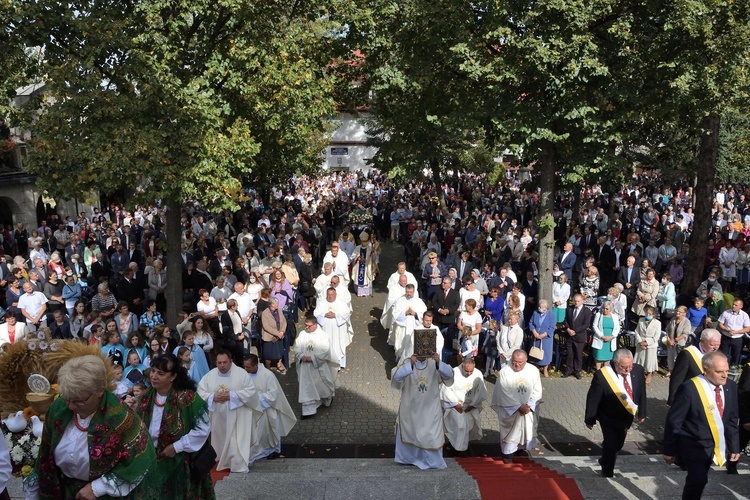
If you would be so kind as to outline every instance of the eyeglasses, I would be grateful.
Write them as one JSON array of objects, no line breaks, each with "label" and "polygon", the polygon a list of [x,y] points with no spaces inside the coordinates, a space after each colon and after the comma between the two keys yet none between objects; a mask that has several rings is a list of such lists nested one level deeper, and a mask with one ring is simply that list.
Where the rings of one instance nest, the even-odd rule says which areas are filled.
[{"label": "eyeglasses", "polygon": [[88,394],[90,395],[86,398],[82,400],[69,400],[63,397],[63,399],[68,406],[72,405],[78,407],[86,406],[85,405],[91,398],[94,394]]}]

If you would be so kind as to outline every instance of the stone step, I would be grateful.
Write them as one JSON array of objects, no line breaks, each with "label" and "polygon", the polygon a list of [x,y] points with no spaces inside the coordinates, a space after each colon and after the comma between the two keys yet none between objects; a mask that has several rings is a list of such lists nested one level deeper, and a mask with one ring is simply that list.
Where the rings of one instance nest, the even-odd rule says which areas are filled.
[{"label": "stone step", "polygon": [[313,500],[353,498],[360,499],[377,499],[402,497],[405,491],[418,491],[420,498],[445,500],[454,499],[479,499],[479,492],[475,481],[452,460],[447,458],[448,469],[422,471],[415,467],[396,464],[390,459],[357,460],[352,459],[313,460],[303,459],[288,459],[283,461],[275,460],[256,464],[248,474],[231,474],[216,484],[217,499],[248,498],[251,491],[253,499],[278,499],[280,485],[284,484],[293,489],[294,495]]}]

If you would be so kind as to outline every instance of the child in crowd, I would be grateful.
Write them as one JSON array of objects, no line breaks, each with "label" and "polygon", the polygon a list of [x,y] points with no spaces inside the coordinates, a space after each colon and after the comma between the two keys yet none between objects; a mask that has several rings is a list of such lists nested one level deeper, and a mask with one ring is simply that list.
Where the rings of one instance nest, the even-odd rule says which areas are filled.
[{"label": "child in crowd", "polygon": [[192,358],[190,349],[184,345],[180,347],[176,348],[176,355],[182,365],[186,370],[190,378],[198,383],[199,383],[201,378],[196,372],[196,363]]},{"label": "child in crowd", "polygon": [[[125,350],[128,354],[133,351],[137,352],[141,360],[145,359],[148,353],[148,349],[144,344],[141,328],[144,328],[140,326],[139,331],[133,332],[129,334],[125,346]],[[146,331],[148,330],[146,326]]]},{"label": "child in crowd", "polygon": [[103,342],[103,335],[104,329],[103,325],[99,323],[94,323],[96,324],[91,325],[91,330],[90,328],[91,335],[88,340],[89,344],[93,345],[97,345],[101,346]]},{"label": "child in crowd", "polygon": [[705,302],[703,298],[697,296],[694,301],[694,305],[688,309],[687,319],[690,320],[692,332],[698,334],[703,330],[705,319],[708,313],[707,309],[704,306]]},{"label": "child in crowd", "polygon": [[472,358],[476,356],[478,351],[478,343],[474,344],[476,343],[472,340],[472,329],[469,325],[463,328],[462,333],[463,337],[461,341],[461,346],[460,350],[459,361],[461,361],[465,358]]},{"label": "child in crowd", "polygon": [[123,398],[128,395],[129,389],[126,383],[123,382],[123,369],[122,365],[114,365],[114,379],[112,383],[113,387],[113,393],[119,398]]},{"label": "child in crowd", "polygon": [[104,339],[106,343],[102,348],[102,352],[111,359],[113,365],[123,366],[125,361],[125,351],[124,347],[121,343],[121,338],[120,333],[116,330],[112,331],[108,331]]},{"label": "child in crowd", "polygon": [[145,382],[146,381],[142,381],[134,384],[132,390],[133,396],[136,398],[140,398],[143,393],[147,390],[147,386]]},{"label": "child in crowd", "polygon": [[[195,333],[191,330],[186,330],[182,336],[182,341],[183,345],[174,349],[173,354],[179,358],[179,351],[185,346],[190,354],[193,368],[196,377],[195,381],[200,382],[201,378],[209,372],[208,362],[207,361],[206,356],[202,348],[195,344]],[[191,373],[189,369],[187,373]]]},{"label": "child in crowd", "polygon": [[486,378],[492,375],[495,369],[497,358],[499,357],[499,353],[497,340],[498,330],[498,323],[494,318],[488,322],[488,331],[483,346],[483,351],[486,356],[486,365],[484,377]]},{"label": "child in crowd", "polygon": [[83,338],[89,341],[93,336],[93,332],[92,330],[95,325],[100,325],[104,329],[104,324],[101,320],[101,316],[99,311],[92,311],[88,316],[86,324],[83,330]]},{"label": "child in crowd", "polygon": [[135,350],[131,350],[127,357],[127,361],[128,365],[124,371],[125,383],[132,387],[136,383],[142,381],[144,378],[144,372],[146,368],[141,362],[140,354]]}]

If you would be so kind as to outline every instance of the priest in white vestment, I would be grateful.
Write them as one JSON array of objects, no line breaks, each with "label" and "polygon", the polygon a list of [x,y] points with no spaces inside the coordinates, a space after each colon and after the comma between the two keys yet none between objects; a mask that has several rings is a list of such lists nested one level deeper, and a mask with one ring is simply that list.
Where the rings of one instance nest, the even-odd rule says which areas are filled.
[{"label": "priest in white vestment", "polygon": [[392,371],[392,387],[401,392],[400,403],[397,419],[395,457],[397,463],[414,465],[422,469],[438,468],[442,469],[447,467],[442,454],[442,448],[444,444],[444,431],[442,405],[440,399],[440,386],[444,383],[451,383],[454,374],[450,366],[441,362],[439,356],[436,352],[431,359],[418,359],[416,355],[406,359]]},{"label": "priest in white vestment", "polygon": [[407,280],[406,284],[412,284],[416,286],[419,285],[414,275],[410,272],[406,270],[406,263],[402,261],[398,263],[397,267],[397,271],[392,274],[389,278],[387,283],[387,287],[389,290],[394,286],[399,283],[400,276],[406,276]]},{"label": "priest in white vestment", "polygon": [[326,290],[330,287],[331,279],[334,275],[332,268],[332,264],[330,262],[323,265],[323,271],[316,279],[315,277],[314,286],[318,301],[321,301],[325,299]]},{"label": "priest in white vestment", "polygon": [[298,421],[275,375],[263,365],[259,365],[257,355],[249,354],[243,361],[244,368],[253,382],[257,391],[259,399],[263,412],[253,412],[253,444],[251,448],[249,462],[252,463],[258,460],[281,452],[281,437],[286,436]]},{"label": "priest in white vestment", "polygon": [[341,369],[346,367],[346,348],[351,344],[353,336],[352,331],[349,324],[350,320],[351,311],[345,303],[337,299],[336,289],[328,288],[325,301],[319,301],[313,313],[322,329],[328,335],[330,348],[330,360],[340,365]]},{"label": "priest in white vestment", "polygon": [[331,249],[324,255],[323,264],[331,263],[332,267],[333,273],[340,276],[347,288],[350,280],[349,269],[350,258],[345,252],[340,250],[340,244],[337,240],[332,243]]},{"label": "priest in white vestment", "polygon": [[389,331],[387,343],[390,345],[395,345],[395,338],[393,330],[393,307],[398,299],[404,296],[406,292],[406,286],[408,283],[408,278],[404,275],[399,275],[398,281],[395,285],[388,287],[388,293],[387,298],[383,307],[383,312],[381,316],[380,322],[384,329]]},{"label": "priest in white vestment", "polygon": [[198,386],[198,393],[207,403],[210,414],[211,432],[211,443],[218,456],[217,470],[230,469],[231,472],[247,472],[250,461],[250,452],[254,442],[252,422],[258,419],[263,410],[258,393],[252,380],[244,369],[234,364],[230,352],[219,349],[216,360],[216,367],[203,377]]},{"label": "priest in white vestment", "polygon": [[532,365],[527,364],[527,356],[525,352],[519,349],[514,352],[510,363],[501,369],[495,387],[491,403],[492,408],[498,413],[501,441],[501,449],[504,460],[509,461],[512,454],[519,450],[532,450],[536,445],[538,418],[537,410],[542,397],[542,385],[538,368]]},{"label": "priest in white vestment", "polygon": [[[339,276],[335,275],[331,278],[329,288],[333,288],[336,290],[336,294],[337,300],[339,300],[347,305],[350,311],[353,311],[352,304],[352,297],[350,292]],[[325,300],[325,295],[324,295],[318,299],[321,300]]]},{"label": "priest in white vestment", "polygon": [[442,358],[442,354],[444,347],[445,340],[439,327],[433,323],[434,318],[434,314],[430,309],[423,314],[420,324],[415,328],[420,329],[425,329],[434,330],[436,333],[436,353]]},{"label": "priest in white vestment", "polygon": [[479,440],[483,437],[480,415],[482,404],[487,399],[487,391],[481,371],[475,369],[475,363],[473,358],[465,358],[460,366],[453,368],[453,383],[449,386],[443,385],[441,389],[441,398],[443,402],[445,431],[449,441],[456,451],[467,451],[470,440]]},{"label": "priest in white vestment", "polygon": [[415,295],[415,287],[412,285],[407,285],[405,291],[405,296],[397,300],[393,308],[393,314],[394,322],[393,324],[396,356],[397,360],[405,359],[409,358],[414,351],[413,347],[414,343],[413,333],[415,328],[419,325],[418,321],[424,314],[427,310],[426,304],[419,298]]},{"label": "priest in white vestment", "polygon": [[320,406],[330,406],[335,393],[335,384],[338,365],[330,362],[330,347],[328,337],[324,331],[318,326],[317,320],[313,317],[306,317],[305,322],[305,329],[297,335],[294,346],[294,351],[296,359],[299,390],[298,400],[302,407],[302,419],[316,414]]}]

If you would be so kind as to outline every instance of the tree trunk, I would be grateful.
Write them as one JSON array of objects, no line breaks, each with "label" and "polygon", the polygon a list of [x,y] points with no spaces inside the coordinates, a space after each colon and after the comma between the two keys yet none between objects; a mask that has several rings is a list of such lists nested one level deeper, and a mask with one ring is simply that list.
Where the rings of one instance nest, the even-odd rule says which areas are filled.
[{"label": "tree trunk", "polygon": [[682,292],[691,297],[703,279],[705,257],[707,249],[708,236],[711,228],[712,203],[714,191],[719,144],[720,116],[716,113],[711,113],[702,120],[701,128],[703,132],[701,139],[698,162],[697,183],[694,191],[695,215],[692,232],[689,240],[690,250],[684,278],[682,284]]},{"label": "tree trunk", "polygon": [[581,200],[582,202],[581,191],[582,189],[580,185],[573,185],[573,203],[571,208],[572,212],[573,219],[580,223],[581,221]]},{"label": "tree trunk", "polygon": [[433,182],[436,187],[437,191],[436,196],[438,197],[440,209],[446,208],[445,197],[444,193],[442,189],[442,182],[441,178],[439,161],[436,157],[429,160],[430,169],[432,174]]},{"label": "tree trunk", "polygon": [[165,319],[166,325],[173,329],[178,323],[178,315],[182,310],[183,287],[182,282],[181,247],[181,214],[179,202],[172,202],[165,205],[166,213],[165,220],[167,241],[166,260],[169,265],[167,272],[167,286],[165,292],[165,296],[167,307],[167,313]]},{"label": "tree trunk", "polygon": [[[542,155],[540,163],[541,179],[540,220],[553,222],[555,218],[554,196],[555,192],[555,146],[551,142],[545,141],[542,145]],[[553,281],[554,249],[555,242],[554,237],[554,226],[540,225],[541,235],[539,250],[538,279],[539,285],[537,303],[543,299],[549,300],[551,309]]]}]

